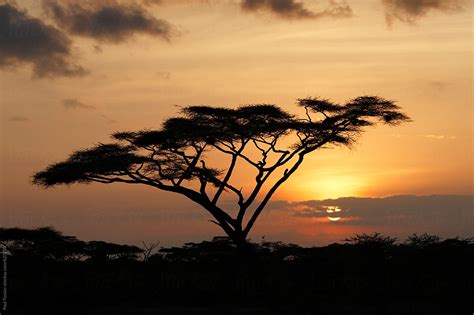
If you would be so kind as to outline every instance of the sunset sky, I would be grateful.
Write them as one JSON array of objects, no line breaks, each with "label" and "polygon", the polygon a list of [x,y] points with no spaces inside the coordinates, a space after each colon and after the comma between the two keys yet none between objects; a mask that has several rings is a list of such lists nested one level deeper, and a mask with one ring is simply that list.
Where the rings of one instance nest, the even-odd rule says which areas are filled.
[{"label": "sunset sky", "polygon": [[[50,225],[83,239],[97,239],[128,243],[159,240],[165,245],[202,240],[221,233],[205,212],[182,197],[147,187],[91,184],[44,189],[31,185],[31,176],[49,164],[63,160],[72,151],[109,141],[109,135],[116,131],[159,128],[163,119],[177,114],[180,106],[204,104],[214,106],[236,107],[243,104],[274,103],[293,113],[302,114],[294,100],[308,96],[320,96],[341,103],[359,95],[376,95],[396,101],[414,121],[397,127],[378,126],[367,130],[354,148],[336,148],[315,152],[276,194],[251,237],[313,245],[339,241],[354,233],[377,231],[401,237],[414,232],[428,232],[448,236],[474,236],[473,173],[473,2],[469,0],[351,0],[345,1],[305,0],[231,0],[37,1],[17,0],[0,3],[0,61],[1,225],[27,227]],[[344,214],[339,221],[327,221],[327,206],[339,206]],[[244,187],[255,175],[242,170],[234,180]],[[395,195],[417,195],[392,198],[383,198]]]}]

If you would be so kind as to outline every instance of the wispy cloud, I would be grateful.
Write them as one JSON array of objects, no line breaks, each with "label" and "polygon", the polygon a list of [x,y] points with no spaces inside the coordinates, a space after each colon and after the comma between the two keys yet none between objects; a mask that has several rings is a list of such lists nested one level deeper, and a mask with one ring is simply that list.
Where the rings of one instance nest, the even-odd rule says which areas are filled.
[{"label": "wispy cloud", "polygon": [[456,139],[456,136],[449,136],[434,134],[427,134],[422,136],[429,139],[442,140],[451,140]]},{"label": "wispy cloud", "polygon": [[329,1],[327,9],[315,12],[306,8],[303,3],[293,0],[241,0],[241,7],[244,12],[268,12],[280,17],[288,19],[317,19],[326,17],[337,18],[344,18],[352,16],[352,8],[345,2],[337,2],[333,0]]},{"label": "wispy cloud", "polygon": [[80,101],[76,99],[65,99],[61,101],[61,103],[65,109],[86,109],[91,110],[95,109],[95,107],[91,105],[87,105]]},{"label": "wispy cloud", "polygon": [[171,73],[166,71],[158,71],[160,72],[156,72],[157,77],[158,77],[165,80],[169,80],[171,77]]},{"label": "wispy cloud", "polygon": [[[71,99],[63,99],[61,102],[62,106],[67,110],[96,110],[96,107],[91,105],[86,104],[74,98],[69,98]],[[108,124],[112,124],[117,122],[116,120],[103,113],[99,113],[95,112],[95,114]]]},{"label": "wispy cloud", "polygon": [[391,136],[397,138],[402,138],[406,136],[402,134],[401,134],[391,134]]},{"label": "wispy cloud", "polygon": [[104,114],[100,114],[100,118],[101,116],[106,122],[110,124],[115,123],[116,123],[116,120],[115,120]]},{"label": "wispy cloud", "polygon": [[447,13],[447,14],[459,12],[465,9],[467,1],[465,0],[382,0],[386,13],[386,20],[389,25],[393,24],[394,21],[398,21],[413,24],[420,18],[425,16],[432,12]]},{"label": "wispy cloud", "polygon": [[72,52],[72,42],[64,32],[50,25],[45,24],[43,21],[29,15],[26,11],[22,10],[10,3],[0,4],[0,69],[14,69],[23,64],[29,64],[33,66],[33,78],[42,78],[47,77],[51,78],[61,76],[66,77],[83,76],[89,73],[84,68],[78,65],[73,61]]},{"label": "wispy cloud", "polygon": [[433,89],[440,90],[444,90],[449,84],[447,82],[443,81],[431,81],[430,84]]},{"label": "wispy cloud", "polygon": [[8,121],[13,122],[27,122],[31,120],[28,117],[24,116],[13,116],[9,118]]},{"label": "wispy cloud", "polygon": [[[453,140],[458,138],[455,136],[450,135],[434,134],[422,134],[417,136],[421,137],[435,140]],[[392,137],[398,138],[398,139],[406,137],[410,135],[400,134],[391,134]]]}]

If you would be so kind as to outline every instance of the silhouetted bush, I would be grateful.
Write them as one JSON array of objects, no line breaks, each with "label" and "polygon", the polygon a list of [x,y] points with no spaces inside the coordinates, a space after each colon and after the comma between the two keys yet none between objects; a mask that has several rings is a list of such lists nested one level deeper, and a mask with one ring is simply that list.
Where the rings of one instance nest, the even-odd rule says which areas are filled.
[{"label": "silhouetted bush", "polygon": [[136,260],[143,251],[144,250],[135,246],[125,245],[121,245],[99,241],[89,241],[86,246],[85,251],[91,260],[111,260],[115,259],[132,260]]},{"label": "silhouetted bush", "polygon": [[392,237],[388,236],[384,236],[377,232],[372,234],[357,234],[349,238],[345,239],[346,243],[352,245],[365,248],[376,248],[387,249],[393,247],[397,240],[397,238]]},{"label": "silhouetted bush", "polygon": [[411,247],[421,249],[434,246],[439,244],[441,242],[441,238],[435,235],[429,235],[426,233],[419,235],[415,233],[411,236],[408,237],[404,244]]}]

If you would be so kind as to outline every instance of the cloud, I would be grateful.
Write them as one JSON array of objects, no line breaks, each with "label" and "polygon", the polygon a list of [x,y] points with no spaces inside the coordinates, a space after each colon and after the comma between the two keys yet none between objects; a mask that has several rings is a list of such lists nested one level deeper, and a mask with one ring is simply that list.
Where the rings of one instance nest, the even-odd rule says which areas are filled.
[{"label": "cloud", "polygon": [[241,7],[245,12],[269,12],[286,19],[317,19],[325,17],[342,18],[353,16],[351,7],[344,2],[339,3],[333,0],[329,0],[329,7],[323,11],[315,12],[309,10],[300,2],[293,0],[242,0]]},{"label": "cloud", "polygon": [[81,2],[69,1],[50,1],[46,0],[43,4],[44,9],[57,25],[71,34],[92,38],[100,42],[117,43],[123,42],[131,38],[136,34],[146,34],[168,40],[177,33],[169,22],[154,17],[143,7],[134,2],[122,3],[114,1]]},{"label": "cloud", "polygon": [[98,45],[94,45],[93,48],[94,52],[99,53],[103,52],[102,51],[102,48]]},{"label": "cloud", "polygon": [[26,122],[30,120],[28,117],[22,116],[13,116],[9,118],[8,121],[13,122]]},{"label": "cloud", "polygon": [[405,135],[399,134],[391,134],[392,137],[399,138],[405,137]]},{"label": "cloud", "polygon": [[147,6],[154,5],[159,5],[163,4],[163,1],[161,0],[143,0],[143,4]]},{"label": "cloud", "polygon": [[323,218],[328,216],[327,211],[328,206],[316,206],[314,207],[303,207],[302,209],[294,211],[294,216],[298,217],[309,218]]},{"label": "cloud", "polygon": [[169,72],[163,71],[160,71],[156,72],[157,77],[161,78],[159,79],[169,80],[171,77],[171,73]]},{"label": "cloud", "polygon": [[144,0],[142,1],[145,6],[160,5],[185,4],[205,4],[218,3],[223,1],[221,0]]},{"label": "cloud", "polygon": [[445,139],[445,136],[443,135],[427,134],[428,135],[423,135],[423,137],[427,138],[440,140]]},{"label": "cloud", "polygon": [[[82,109],[87,110],[94,110],[97,108],[94,106],[85,104],[82,102],[76,99],[62,99],[61,103],[65,109],[70,110],[78,110]],[[112,124],[117,122],[116,120],[109,117],[108,115],[104,114],[96,114],[107,123]]]},{"label": "cloud", "polygon": [[81,102],[76,99],[65,99],[61,102],[65,109],[86,109],[90,110],[95,109],[95,107],[90,105],[87,105]]},{"label": "cloud", "polygon": [[385,6],[387,23],[390,25],[396,20],[407,23],[413,24],[420,18],[432,12],[453,13],[461,11],[465,8],[466,0],[382,0],[383,5]]},{"label": "cloud", "polygon": [[[417,136],[422,137],[429,139],[438,140],[453,140],[457,138],[456,136],[452,136],[437,134],[422,134]],[[407,137],[407,135],[401,134],[391,134],[392,137],[398,138],[402,138]]]},{"label": "cloud", "polygon": [[[347,197],[335,199],[317,200],[312,200],[297,202],[278,201],[269,203],[268,210],[288,213],[295,217],[312,220],[318,223],[331,224],[355,225],[391,228],[421,232],[430,231],[436,233],[455,232],[462,236],[471,236],[474,226],[474,195],[435,195],[427,196],[400,195],[382,198],[367,198]],[[341,211],[328,213],[328,209],[335,209],[329,207],[338,207]],[[328,220],[328,216],[342,218],[336,222]]]},{"label": "cloud", "polygon": [[19,9],[14,5],[6,3],[7,4],[0,4],[0,69],[16,69],[19,65],[26,64],[33,65],[33,78],[55,77],[62,76],[66,77],[83,76],[89,73],[84,68],[72,62],[71,41],[63,32],[56,28],[46,24],[40,20],[29,16],[27,12]]},{"label": "cloud", "polygon": [[450,139],[452,140],[457,138],[454,136],[449,136],[433,134],[427,134],[422,136],[429,139],[441,140]]},{"label": "cloud", "polygon": [[101,116],[107,123],[112,124],[117,122],[117,121],[104,114],[100,114],[100,118]]},{"label": "cloud", "polygon": [[435,81],[430,81],[429,83],[433,89],[439,90],[437,91],[443,90],[450,84],[444,81],[439,81],[433,80]]}]

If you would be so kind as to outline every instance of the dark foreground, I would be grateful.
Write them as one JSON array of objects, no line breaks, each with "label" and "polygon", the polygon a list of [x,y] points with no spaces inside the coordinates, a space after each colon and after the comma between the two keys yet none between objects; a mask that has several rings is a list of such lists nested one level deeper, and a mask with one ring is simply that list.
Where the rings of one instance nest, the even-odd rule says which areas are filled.
[{"label": "dark foreground", "polygon": [[243,255],[225,239],[217,238],[212,241],[186,245],[179,248],[143,251],[135,247],[99,242],[81,242],[61,235],[53,241],[29,240],[23,235],[5,234],[8,229],[1,229],[0,238],[7,254],[7,299],[6,310],[0,314],[396,314],[474,314],[474,245],[472,240],[460,239],[441,240],[427,235],[414,237],[403,243],[395,243],[393,239],[376,235],[365,235],[353,238],[345,243],[316,248],[302,248],[295,245],[263,242],[254,246],[254,252]]}]

